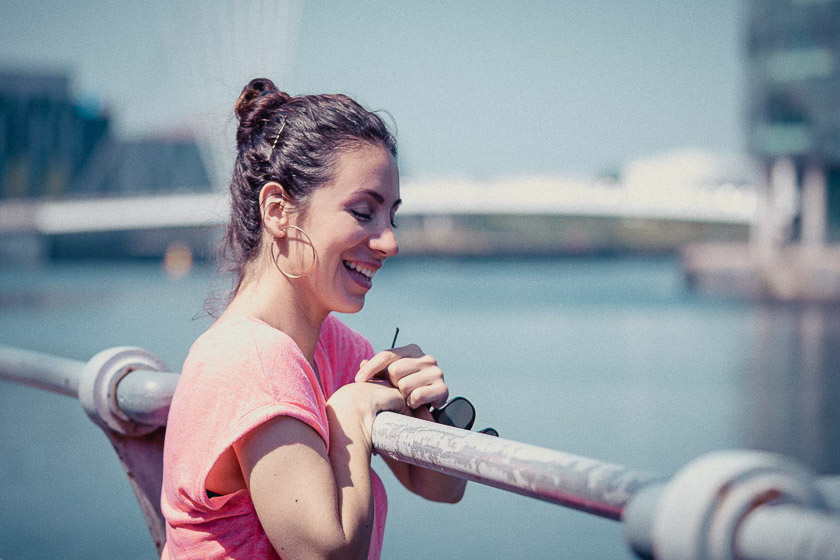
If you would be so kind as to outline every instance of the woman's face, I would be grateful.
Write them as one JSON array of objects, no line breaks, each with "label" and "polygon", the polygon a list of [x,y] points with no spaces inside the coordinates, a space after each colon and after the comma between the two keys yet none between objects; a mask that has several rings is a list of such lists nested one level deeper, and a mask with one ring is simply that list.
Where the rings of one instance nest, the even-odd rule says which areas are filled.
[{"label": "woman's face", "polygon": [[297,281],[310,311],[325,315],[332,311],[347,313],[357,312],[363,307],[365,296],[372,286],[374,275],[388,257],[396,255],[399,249],[394,233],[395,213],[401,203],[399,191],[399,174],[395,159],[383,146],[363,144],[342,152],[338,160],[333,180],[313,191],[302,214],[295,223],[309,235],[318,255],[317,261],[310,274]]}]

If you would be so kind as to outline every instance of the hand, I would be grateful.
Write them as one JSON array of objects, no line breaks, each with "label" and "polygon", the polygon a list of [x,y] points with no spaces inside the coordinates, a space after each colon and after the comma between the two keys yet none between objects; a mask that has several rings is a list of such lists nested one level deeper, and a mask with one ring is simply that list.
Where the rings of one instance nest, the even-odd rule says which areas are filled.
[{"label": "hand", "polygon": [[352,383],[341,387],[328,399],[327,404],[334,409],[338,409],[343,416],[349,414],[358,418],[368,434],[377,413],[384,411],[391,411],[406,414],[409,410],[400,392],[388,382],[384,380],[374,380],[369,383],[363,384]]},{"label": "hand", "polygon": [[343,386],[333,393],[327,401],[327,412],[331,435],[340,432],[357,434],[358,440],[364,443],[369,453],[372,452],[372,429],[377,413],[385,411],[390,411],[407,415],[410,411],[399,391],[386,381],[377,380],[369,383],[352,383]]},{"label": "hand", "polygon": [[440,406],[446,402],[449,393],[442,372],[433,356],[426,354],[417,346],[413,344],[380,352],[368,360],[363,361],[355,377],[355,382],[365,382],[377,378],[387,379],[401,394],[410,408],[417,409],[425,405]]}]

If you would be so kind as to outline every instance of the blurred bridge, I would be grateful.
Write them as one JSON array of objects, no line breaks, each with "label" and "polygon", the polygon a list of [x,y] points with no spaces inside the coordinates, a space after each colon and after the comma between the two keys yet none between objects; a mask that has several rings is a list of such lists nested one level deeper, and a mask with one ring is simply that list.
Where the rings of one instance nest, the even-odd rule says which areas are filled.
[{"label": "blurred bridge", "polygon": [[[629,218],[683,222],[750,224],[756,214],[757,200],[754,190],[730,185],[720,185],[713,188],[696,188],[650,189],[625,187],[618,183],[533,178],[484,182],[459,180],[415,182],[405,180],[402,187],[403,205],[400,217],[483,216],[503,215],[518,216],[551,216]],[[0,234],[36,234],[49,235],[172,228],[197,228],[225,224],[228,217],[228,193],[215,192],[198,194],[182,193],[128,197],[53,200],[8,200],[0,203]]]}]

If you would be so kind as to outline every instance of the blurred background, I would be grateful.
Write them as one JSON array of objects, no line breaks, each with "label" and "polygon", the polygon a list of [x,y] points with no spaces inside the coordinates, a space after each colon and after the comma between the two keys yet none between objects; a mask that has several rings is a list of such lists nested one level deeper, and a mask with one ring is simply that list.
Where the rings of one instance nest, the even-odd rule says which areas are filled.
[{"label": "blurred background", "polygon": [[[0,344],[85,360],[108,346],[144,346],[178,371],[193,340],[212,323],[211,312],[230,290],[229,279],[216,271],[214,252],[226,222],[226,185],[235,156],[233,103],[249,79],[265,75],[290,94],[345,92],[393,123],[399,142],[403,207],[398,218],[401,255],[380,272],[363,312],[342,318],[382,349],[400,326],[400,342],[416,342],[440,361],[454,395],[466,395],[478,409],[477,428],[492,425],[505,437],[668,475],[707,450],[738,447],[784,452],[821,474],[840,473],[840,249],[840,2],[833,0],[713,0],[697,2],[351,2],[150,0],[144,3],[36,0],[4,5],[0,19]],[[154,548],[125,475],[110,445],[74,400],[0,381],[0,558],[154,558]],[[448,550],[454,558],[630,558],[617,524],[475,484],[455,507],[430,504],[407,494],[376,460],[391,497],[383,558],[422,558]]]}]

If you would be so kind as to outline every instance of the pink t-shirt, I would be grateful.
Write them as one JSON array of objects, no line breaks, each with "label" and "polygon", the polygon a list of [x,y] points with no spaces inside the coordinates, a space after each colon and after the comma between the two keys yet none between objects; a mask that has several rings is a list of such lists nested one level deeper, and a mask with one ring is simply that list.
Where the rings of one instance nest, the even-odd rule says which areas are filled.
[{"label": "pink t-shirt", "polygon": [[[323,323],[315,353],[321,384],[296,344],[288,335],[255,318],[237,318],[217,323],[195,341],[185,362],[170,408],[164,451],[162,509],[166,522],[167,541],[162,554],[162,559],[219,559],[223,558],[278,559],[259,521],[249,493],[246,489],[213,498],[207,496],[205,480],[215,461],[237,440],[265,421],[280,415],[294,417],[315,429],[329,446],[329,430],[325,407],[326,400],[340,387],[351,382],[362,360],[373,356],[372,347],[366,339],[331,315]],[[387,509],[385,490],[378,476],[371,471],[375,511],[375,522],[371,539],[369,559],[379,559]]]}]

